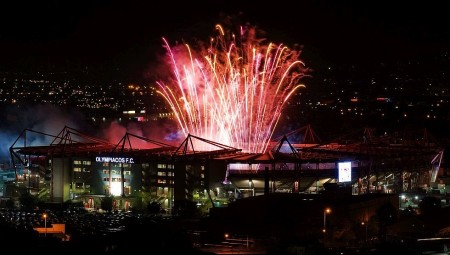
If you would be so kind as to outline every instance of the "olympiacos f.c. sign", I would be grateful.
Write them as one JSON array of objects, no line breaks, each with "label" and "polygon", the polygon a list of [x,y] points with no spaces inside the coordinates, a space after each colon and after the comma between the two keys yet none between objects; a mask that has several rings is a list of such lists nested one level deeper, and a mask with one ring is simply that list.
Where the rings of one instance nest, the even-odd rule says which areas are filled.
[{"label": "olympiacos f.c. sign", "polygon": [[96,157],[96,162],[109,163],[119,163],[134,164],[135,162],[134,158],[126,157],[114,157],[106,156],[102,156],[100,157]]}]

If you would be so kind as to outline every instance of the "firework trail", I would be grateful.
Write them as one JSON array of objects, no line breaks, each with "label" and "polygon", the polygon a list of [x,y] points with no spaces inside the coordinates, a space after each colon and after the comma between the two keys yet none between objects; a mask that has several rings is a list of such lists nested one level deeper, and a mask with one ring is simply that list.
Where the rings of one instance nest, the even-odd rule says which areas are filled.
[{"label": "firework trail", "polygon": [[282,44],[278,45],[271,43],[263,45],[263,39],[257,38],[255,27],[241,27],[237,38],[234,34],[226,34],[221,25],[216,25],[217,36],[211,38],[207,46],[195,51],[187,44],[180,47],[171,47],[167,40],[163,38],[164,46],[167,51],[173,73],[173,80],[167,83],[157,82],[160,88],[157,92],[163,96],[175,114],[177,120],[184,134],[190,134],[241,149],[246,152],[265,152],[282,113],[283,107],[293,93],[305,85],[299,84],[299,80],[307,74],[303,62],[299,60],[300,51],[290,49]]}]

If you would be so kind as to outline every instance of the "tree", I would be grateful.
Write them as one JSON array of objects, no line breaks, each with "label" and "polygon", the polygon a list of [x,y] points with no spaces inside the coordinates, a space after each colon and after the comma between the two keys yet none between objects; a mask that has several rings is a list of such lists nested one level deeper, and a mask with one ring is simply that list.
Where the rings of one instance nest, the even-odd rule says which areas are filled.
[{"label": "tree", "polygon": [[6,200],[6,208],[11,209],[13,209],[15,207],[14,200],[10,199]]},{"label": "tree", "polygon": [[390,203],[385,203],[379,207],[376,213],[376,214],[378,217],[379,221],[381,221],[389,225],[397,221],[397,211],[395,207]]},{"label": "tree", "polygon": [[24,192],[20,195],[19,200],[20,204],[22,209],[28,211],[32,211],[37,203],[37,202],[36,198],[27,192]]},{"label": "tree", "polygon": [[426,196],[420,201],[418,207],[419,205],[420,212],[421,214],[426,215],[433,214],[431,213],[435,212],[441,208],[441,202],[439,198],[431,196]]},{"label": "tree", "polygon": [[148,212],[151,214],[157,214],[161,213],[162,209],[161,204],[155,201],[148,203],[147,208]]},{"label": "tree", "polygon": [[184,218],[189,218],[198,216],[200,213],[194,201],[186,200],[176,200],[174,204],[173,210],[173,214]]},{"label": "tree", "polygon": [[395,207],[390,203],[389,202],[382,205],[377,209],[376,214],[378,220],[379,226],[379,231],[380,239],[383,241],[386,235],[387,227],[397,221],[397,211]]},{"label": "tree", "polygon": [[101,201],[101,209],[105,211],[112,211],[113,207],[113,197],[111,196],[105,196]]}]

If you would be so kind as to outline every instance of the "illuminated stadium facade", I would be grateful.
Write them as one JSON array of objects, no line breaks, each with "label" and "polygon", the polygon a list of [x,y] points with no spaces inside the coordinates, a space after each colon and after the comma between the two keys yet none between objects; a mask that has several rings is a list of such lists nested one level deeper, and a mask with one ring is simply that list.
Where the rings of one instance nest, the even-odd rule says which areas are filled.
[{"label": "illuminated stadium facade", "polygon": [[[11,158],[15,168],[24,170],[17,171],[16,179],[5,196],[13,197],[17,189],[26,190],[45,201],[52,202],[81,201],[87,209],[99,209],[102,198],[113,195],[114,209],[127,210],[133,207],[139,208],[150,202],[156,202],[169,211],[180,201],[190,200],[199,207],[206,208],[226,206],[229,202],[240,198],[278,192],[318,194],[330,185],[342,187],[354,196],[369,193],[399,193],[435,187],[437,175],[442,168],[443,149],[428,141],[414,144],[406,143],[393,143],[388,136],[373,137],[368,130],[363,130],[361,142],[355,137],[325,144],[311,142],[307,135],[303,136],[305,143],[293,144],[289,142],[288,136],[284,136],[271,144],[272,149],[265,153],[244,153],[239,149],[190,135],[177,147],[125,132],[121,140],[115,144],[101,138],[90,136],[69,127],[65,127],[55,135],[25,129],[10,148]],[[46,137],[50,144],[43,146],[30,146],[26,139],[37,135]],[[205,151],[197,151],[193,144],[207,143],[211,150]],[[302,131],[312,132],[309,126]],[[344,162],[345,168],[338,167]]]}]

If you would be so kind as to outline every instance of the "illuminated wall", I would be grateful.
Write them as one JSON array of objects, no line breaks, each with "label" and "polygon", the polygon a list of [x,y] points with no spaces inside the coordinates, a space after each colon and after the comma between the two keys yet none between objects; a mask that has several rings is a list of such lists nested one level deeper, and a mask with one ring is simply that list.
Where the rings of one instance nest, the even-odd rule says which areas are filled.
[{"label": "illuminated wall", "polygon": [[93,166],[92,160],[89,158],[72,158],[71,185],[71,199],[75,199],[79,196],[83,194],[87,194],[91,192],[91,185]]},{"label": "illuminated wall", "polygon": [[[98,194],[118,196],[130,196],[135,191],[141,191],[141,165],[139,164],[116,163],[106,162],[95,162],[95,173],[93,177],[92,190],[93,194]],[[123,178],[122,175],[122,170],[123,172]]]},{"label": "illuminated wall", "polygon": [[72,167],[68,158],[53,158],[52,163],[52,177],[51,190],[52,202],[64,202],[70,199],[70,173]]}]

